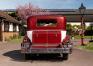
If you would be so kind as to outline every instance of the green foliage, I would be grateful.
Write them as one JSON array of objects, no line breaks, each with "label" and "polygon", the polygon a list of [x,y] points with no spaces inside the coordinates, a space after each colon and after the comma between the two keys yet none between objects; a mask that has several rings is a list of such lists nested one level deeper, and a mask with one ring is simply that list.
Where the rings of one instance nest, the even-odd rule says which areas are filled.
[{"label": "green foliage", "polygon": [[72,36],[78,35],[79,34],[78,29],[82,28],[81,27],[80,25],[74,25],[72,26],[71,24],[67,24],[66,26],[67,32],[67,34],[70,34]]},{"label": "green foliage", "polygon": [[17,17],[17,16],[16,12],[13,12],[8,14],[13,17]]},{"label": "green foliage", "polygon": [[13,36],[10,36],[10,40],[16,39],[20,39],[22,37],[20,35],[18,36],[14,34]]},{"label": "green foliage", "polygon": [[80,29],[82,27],[79,25],[74,25],[72,26],[71,24],[67,24],[66,26],[67,30],[76,30],[76,28]]},{"label": "green foliage", "polygon": [[12,37],[11,41],[10,39],[9,42],[14,43],[21,43],[23,39],[23,36],[19,36],[15,38]]},{"label": "green foliage", "polygon": [[73,25],[72,27],[73,29],[77,28],[80,29],[82,27],[79,25]]},{"label": "green foliage", "polygon": [[89,43],[85,46],[78,46],[79,49],[84,49],[85,50],[92,51],[93,53],[93,42]]},{"label": "green foliage", "polygon": [[92,29],[93,31],[93,26],[88,26],[86,30],[91,30]]},{"label": "green foliage", "polygon": [[[81,37],[82,36],[78,35],[73,36],[76,38],[74,39],[81,39]],[[92,37],[90,36],[84,36],[84,38],[89,39]]]},{"label": "green foliage", "polygon": [[71,28],[72,28],[71,24],[67,24],[66,26],[67,34],[70,34],[71,32]]},{"label": "green foliage", "polygon": [[93,35],[93,26],[88,26],[85,31],[85,35],[89,35],[89,36]]},{"label": "green foliage", "polygon": [[70,30],[72,28],[71,24],[67,24],[66,27],[67,30]]}]

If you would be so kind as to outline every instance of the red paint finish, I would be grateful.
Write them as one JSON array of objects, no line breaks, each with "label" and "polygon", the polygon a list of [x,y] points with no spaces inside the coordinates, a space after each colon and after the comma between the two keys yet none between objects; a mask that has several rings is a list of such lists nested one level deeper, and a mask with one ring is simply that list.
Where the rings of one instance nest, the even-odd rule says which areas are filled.
[{"label": "red paint finish", "polygon": [[45,31],[33,31],[33,35],[32,39],[33,37],[32,43],[35,44],[43,44],[47,43],[47,32]]},{"label": "red paint finish", "polygon": [[[29,17],[27,21],[27,30],[29,31],[33,31],[32,36],[32,40],[31,44],[32,42],[32,47],[35,48],[54,48],[58,46],[59,46],[59,45],[61,42],[61,32],[62,30],[66,30],[66,21],[65,17],[61,16],[31,16],[33,17]],[[46,26],[37,26],[37,20],[40,19],[44,19],[42,20],[46,19],[50,20],[48,19],[55,19],[57,23],[56,26],[52,27],[54,26],[51,27],[51,26],[44,27]]]},{"label": "red paint finish", "polygon": [[61,42],[61,32],[59,31],[48,31],[48,43],[51,44],[60,44]]},{"label": "red paint finish", "polygon": [[47,46],[32,46],[32,48],[47,48]]},{"label": "red paint finish", "polygon": [[[39,48],[39,45],[43,45],[40,47],[49,47],[49,46],[53,47],[58,46],[61,42],[61,35],[60,31],[33,31],[33,38],[32,42],[33,46],[34,44],[38,46]],[[51,45],[50,46],[50,44],[51,44]]]},{"label": "red paint finish", "polygon": [[[28,18],[27,21],[27,30],[66,30],[66,21],[65,17],[61,16],[56,16],[52,15],[54,16],[33,16]],[[38,27],[37,24],[37,20],[39,19],[56,19],[57,21],[57,26],[55,27]]]}]

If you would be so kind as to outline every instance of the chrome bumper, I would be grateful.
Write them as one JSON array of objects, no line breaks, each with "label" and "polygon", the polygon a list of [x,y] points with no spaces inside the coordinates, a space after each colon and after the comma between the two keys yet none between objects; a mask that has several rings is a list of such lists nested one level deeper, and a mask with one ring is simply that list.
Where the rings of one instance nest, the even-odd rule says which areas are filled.
[{"label": "chrome bumper", "polygon": [[70,48],[33,48],[29,49],[24,49],[26,50],[21,52],[24,53],[34,53],[32,54],[36,53],[34,54],[43,53],[70,53]]}]

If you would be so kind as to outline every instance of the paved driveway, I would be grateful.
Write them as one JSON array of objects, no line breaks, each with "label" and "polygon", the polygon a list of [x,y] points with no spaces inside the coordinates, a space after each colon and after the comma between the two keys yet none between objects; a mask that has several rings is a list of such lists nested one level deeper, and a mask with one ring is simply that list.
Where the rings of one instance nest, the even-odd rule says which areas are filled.
[{"label": "paved driveway", "polygon": [[61,58],[55,57],[51,58],[51,57],[44,56],[44,57],[41,56],[33,58],[33,60],[26,60],[28,61],[23,60],[23,56],[20,52],[20,44],[12,43],[0,43],[0,66],[93,66],[93,53],[77,49],[74,49],[72,54],[70,55],[68,60],[67,61],[61,60],[59,59]]}]

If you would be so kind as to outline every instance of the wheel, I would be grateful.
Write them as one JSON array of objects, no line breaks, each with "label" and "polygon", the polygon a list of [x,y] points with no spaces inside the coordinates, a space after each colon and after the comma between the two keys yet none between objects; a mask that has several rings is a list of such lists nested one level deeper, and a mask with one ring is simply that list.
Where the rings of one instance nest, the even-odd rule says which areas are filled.
[{"label": "wheel", "polygon": [[72,47],[70,50],[70,54],[72,54]]},{"label": "wheel", "polygon": [[25,60],[29,60],[31,56],[30,54],[25,54]]},{"label": "wheel", "polygon": [[63,53],[63,60],[68,60],[68,54],[67,53]]}]

